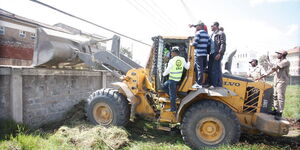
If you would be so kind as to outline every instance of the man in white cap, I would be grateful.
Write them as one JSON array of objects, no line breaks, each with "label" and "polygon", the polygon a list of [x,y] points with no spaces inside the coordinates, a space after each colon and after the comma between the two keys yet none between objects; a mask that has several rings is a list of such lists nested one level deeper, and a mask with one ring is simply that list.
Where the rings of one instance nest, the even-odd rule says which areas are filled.
[{"label": "man in white cap", "polygon": [[194,49],[195,61],[196,77],[196,81],[192,88],[202,88],[202,85],[205,83],[204,78],[204,71],[207,65],[207,57],[208,49],[210,45],[210,41],[208,33],[205,30],[205,24],[201,21],[200,21],[195,25],[191,25],[194,26],[196,28],[196,32],[192,46],[194,46],[195,50]]},{"label": "man in white cap", "polygon": [[275,52],[277,53],[277,57],[279,60],[276,65],[273,66],[270,72],[265,75],[261,76],[263,77],[258,78],[258,80],[263,78],[275,72],[274,81],[274,100],[275,114],[275,118],[276,120],[280,120],[281,119],[284,107],[285,98],[285,94],[286,88],[288,84],[289,80],[289,72],[290,62],[286,59],[287,53],[288,55],[287,51],[283,51],[279,52]]}]

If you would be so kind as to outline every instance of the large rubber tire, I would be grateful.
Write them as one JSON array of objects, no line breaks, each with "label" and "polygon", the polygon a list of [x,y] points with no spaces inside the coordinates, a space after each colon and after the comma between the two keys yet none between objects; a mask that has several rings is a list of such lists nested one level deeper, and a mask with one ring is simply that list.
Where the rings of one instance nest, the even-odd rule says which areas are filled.
[{"label": "large rubber tire", "polygon": [[87,101],[86,109],[86,113],[89,121],[94,124],[99,124],[105,126],[124,126],[129,122],[130,112],[130,107],[126,98],[126,97],[121,94],[116,90],[110,89],[102,89],[96,91],[90,95]]},{"label": "large rubber tire", "polygon": [[241,131],[239,122],[233,111],[229,107],[224,104],[220,102],[209,100],[205,100],[192,105],[185,113],[181,125],[181,132],[183,139],[186,143],[186,144],[195,149],[197,149],[217,147],[221,145],[232,144],[238,142],[240,137]]}]

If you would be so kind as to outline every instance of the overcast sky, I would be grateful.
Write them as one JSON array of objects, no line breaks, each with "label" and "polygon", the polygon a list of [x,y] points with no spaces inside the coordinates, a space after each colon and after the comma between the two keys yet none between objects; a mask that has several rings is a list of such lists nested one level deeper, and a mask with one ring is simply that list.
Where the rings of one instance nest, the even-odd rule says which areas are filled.
[{"label": "overcast sky", "polygon": [[[194,35],[194,29],[189,29],[188,24],[192,24],[201,20],[209,26],[215,21],[219,21],[220,25],[224,27],[227,38],[227,52],[236,49],[243,51],[251,50],[264,53],[282,49],[289,49],[300,45],[300,0],[205,0],[109,0],[40,0],[43,2],[75,15],[96,23],[103,26],[145,42],[151,44],[151,37],[159,35],[190,36]],[[25,17],[38,21],[52,25],[58,23],[64,23],[87,32],[94,33],[108,37],[110,37],[114,34],[59,13],[55,11],[30,1],[24,0],[0,0],[0,8]],[[145,64],[150,48],[129,40],[122,38],[122,45],[125,47],[133,48],[134,52],[134,58]]]}]

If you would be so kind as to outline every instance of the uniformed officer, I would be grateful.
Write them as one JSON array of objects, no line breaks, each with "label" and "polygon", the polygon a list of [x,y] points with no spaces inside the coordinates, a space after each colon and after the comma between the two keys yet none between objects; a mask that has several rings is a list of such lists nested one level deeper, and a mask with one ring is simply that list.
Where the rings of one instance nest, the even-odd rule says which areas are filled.
[{"label": "uniformed officer", "polygon": [[[251,65],[250,69],[249,67],[248,77],[252,79],[253,80],[255,80],[259,78],[265,74],[265,72],[263,68],[259,66],[258,65],[258,61],[257,59],[253,59],[249,62]],[[266,80],[263,78],[257,81],[261,81],[263,82]]]},{"label": "uniformed officer", "polygon": [[185,69],[189,69],[190,65],[190,62],[186,63],[185,59],[183,57],[179,56],[180,53],[178,49],[177,48],[173,48],[171,53],[172,59],[169,61],[167,69],[164,71],[163,76],[165,76],[169,75],[169,79],[164,83],[163,88],[166,93],[170,96],[171,106],[171,107],[170,111],[175,112],[177,111],[176,106],[176,97],[177,99],[176,91],[177,85],[181,79],[184,67]]},{"label": "uniformed officer", "polygon": [[286,59],[287,53],[288,55],[287,51],[283,51],[279,52],[275,52],[277,53],[277,57],[279,60],[269,73],[265,75],[260,78],[259,79],[263,78],[275,72],[274,81],[274,100],[275,114],[275,118],[276,120],[280,120],[282,116],[283,108],[284,110],[285,94],[286,88],[288,84],[289,80],[289,72],[290,62]]}]

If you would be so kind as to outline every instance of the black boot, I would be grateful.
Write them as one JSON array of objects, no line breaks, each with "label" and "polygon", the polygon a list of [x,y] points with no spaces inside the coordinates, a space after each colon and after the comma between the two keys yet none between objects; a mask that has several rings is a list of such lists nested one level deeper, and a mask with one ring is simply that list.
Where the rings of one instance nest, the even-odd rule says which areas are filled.
[{"label": "black boot", "polygon": [[272,110],[274,111],[269,112],[269,114],[274,115],[278,114],[277,113],[277,110]]},{"label": "black boot", "polygon": [[282,113],[276,112],[275,116],[275,120],[281,120],[282,118]]}]

